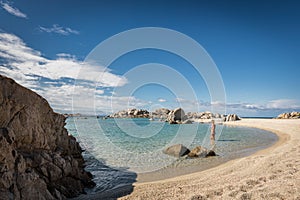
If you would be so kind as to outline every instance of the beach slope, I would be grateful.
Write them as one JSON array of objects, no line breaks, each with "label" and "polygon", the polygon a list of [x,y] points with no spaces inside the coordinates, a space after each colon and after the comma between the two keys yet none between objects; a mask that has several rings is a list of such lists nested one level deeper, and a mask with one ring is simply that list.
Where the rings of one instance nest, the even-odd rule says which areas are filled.
[{"label": "beach slope", "polygon": [[130,195],[122,197],[123,200],[128,199],[300,199],[300,119],[294,119],[280,120],[278,119],[242,119],[241,121],[229,122],[225,125],[254,127],[274,132],[279,136],[279,141],[271,147],[260,151],[250,156],[233,160],[211,169],[187,175],[159,181],[146,183],[136,183],[133,191]]}]

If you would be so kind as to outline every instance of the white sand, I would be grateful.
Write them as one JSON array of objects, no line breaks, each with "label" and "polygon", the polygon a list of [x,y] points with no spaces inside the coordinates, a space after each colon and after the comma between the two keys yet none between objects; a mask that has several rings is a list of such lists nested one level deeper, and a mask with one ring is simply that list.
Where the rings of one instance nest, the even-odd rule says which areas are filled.
[{"label": "white sand", "polygon": [[214,168],[196,173],[159,181],[146,183],[138,183],[134,184],[134,190],[131,194],[119,199],[214,199],[293,199],[300,200],[300,120],[296,120],[290,119],[286,120],[268,119],[245,119],[235,122],[227,122],[226,125],[233,125],[255,127],[274,132],[279,136],[279,141],[271,147],[260,151],[250,156],[230,161]]}]

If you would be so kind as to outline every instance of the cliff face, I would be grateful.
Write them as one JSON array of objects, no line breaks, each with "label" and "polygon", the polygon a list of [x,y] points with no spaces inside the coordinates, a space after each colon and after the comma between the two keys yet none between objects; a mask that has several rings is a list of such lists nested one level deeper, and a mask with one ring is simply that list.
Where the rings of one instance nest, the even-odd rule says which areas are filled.
[{"label": "cliff face", "polygon": [[93,186],[90,173],[84,171],[84,161],[81,154],[82,150],[74,137],[69,135],[64,127],[65,123],[65,117],[53,111],[46,100],[32,91],[21,86],[11,79],[4,77],[0,75],[0,199],[63,199],[67,197],[72,197],[84,192],[84,187]]}]

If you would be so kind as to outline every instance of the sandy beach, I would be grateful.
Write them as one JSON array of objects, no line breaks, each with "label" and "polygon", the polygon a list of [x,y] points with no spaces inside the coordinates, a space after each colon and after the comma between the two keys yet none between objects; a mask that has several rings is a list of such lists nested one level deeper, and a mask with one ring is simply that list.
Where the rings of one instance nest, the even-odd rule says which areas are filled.
[{"label": "sandy beach", "polygon": [[229,126],[245,126],[258,128],[274,132],[278,135],[279,139],[277,143],[270,147],[255,153],[247,157],[237,159],[207,170],[191,174],[154,182],[142,183],[135,183],[133,192],[130,195],[122,197],[123,200],[128,199],[295,199],[300,200],[300,120],[294,119],[281,120],[275,119],[241,119],[243,120],[232,122],[225,122]]}]

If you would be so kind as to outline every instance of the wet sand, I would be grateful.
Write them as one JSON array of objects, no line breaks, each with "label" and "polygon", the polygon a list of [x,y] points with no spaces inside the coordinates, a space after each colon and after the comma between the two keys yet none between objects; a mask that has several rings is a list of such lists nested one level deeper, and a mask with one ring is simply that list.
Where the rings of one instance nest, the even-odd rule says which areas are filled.
[{"label": "wet sand", "polygon": [[283,120],[273,119],[242,119],[241,121],[231,122],[227,122],[226,125],[231,126],[243,126],[259,128],[276,133],[279,138],[278,142],[269,148],[259,151],[247,157],[236,159],[207,170],[177,177],[153,182],[141,183],[135,183],[133,192],[129,195],[125,196],[119,199],[296,199],[300,199],[300,119],[294,119]]}]

